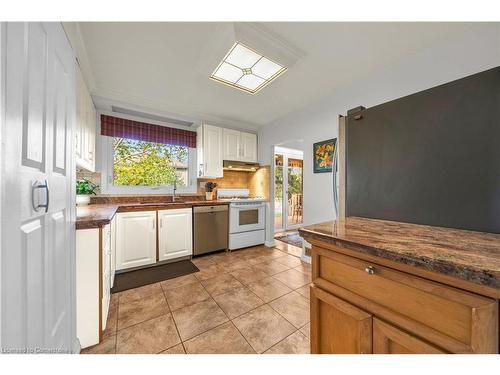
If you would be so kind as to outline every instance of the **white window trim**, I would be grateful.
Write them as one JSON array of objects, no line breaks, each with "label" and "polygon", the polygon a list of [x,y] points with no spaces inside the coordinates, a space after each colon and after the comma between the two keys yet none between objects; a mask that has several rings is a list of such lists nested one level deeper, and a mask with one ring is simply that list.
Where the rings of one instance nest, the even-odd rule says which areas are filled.
[{"label": "white window trim", "polygon": [[[148,195],[169,194],[173,194],[173,186],[160,186],[156,187],[136,186],[117,186],[113,185],[113,137],[103,136],[99,136],[101,140],[102,157],[101,172],[101,194],[133,194]],[[176,193],[197,193],[196,160],[196,148],[189,148],[188,165],[188,181],[189,183],[187,187],[178,186]]]}]

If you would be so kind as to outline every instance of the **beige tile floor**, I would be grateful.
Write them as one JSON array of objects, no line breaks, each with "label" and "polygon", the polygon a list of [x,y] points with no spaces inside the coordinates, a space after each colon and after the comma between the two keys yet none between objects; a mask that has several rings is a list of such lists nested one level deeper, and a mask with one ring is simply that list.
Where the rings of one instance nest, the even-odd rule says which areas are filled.
[{"label": "beige tile floor", "polygon": [[103,341],[98,345],[83,350],[82,353],[151,353],[172,354],[195,353],[254,353],[289,354],[310,352],[309,287],[311,276],[310,265],[291,255],[288,248],[281,250],[260,246],[236,251],[215,254],[193,259],[201,272],[111,295],[112,299]]}]

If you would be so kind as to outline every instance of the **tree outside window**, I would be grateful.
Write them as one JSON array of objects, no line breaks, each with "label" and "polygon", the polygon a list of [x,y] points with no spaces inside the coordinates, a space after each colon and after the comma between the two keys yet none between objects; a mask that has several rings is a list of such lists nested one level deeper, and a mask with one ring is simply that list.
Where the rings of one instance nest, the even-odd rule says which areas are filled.
[{"label": "tree outside window", "polygon": [[141,141],[115,137],[113,140],[113,184],[120,186],[172,186],[176,180],[179,187],[188,186],[189,164],[189,148],[182,146],[178,146]]}]

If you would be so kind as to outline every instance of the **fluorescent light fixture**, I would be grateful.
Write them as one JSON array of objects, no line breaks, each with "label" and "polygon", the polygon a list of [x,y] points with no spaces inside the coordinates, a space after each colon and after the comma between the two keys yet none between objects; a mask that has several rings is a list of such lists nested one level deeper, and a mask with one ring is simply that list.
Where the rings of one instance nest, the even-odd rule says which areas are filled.
[{"label": "fluorescent light fixture", "polygon": [[260,90],[287,70],[287,68],[258,53],[239,42],[236,42],[209,78],[214,80],[242,90],[249,93],[254,94]]}]

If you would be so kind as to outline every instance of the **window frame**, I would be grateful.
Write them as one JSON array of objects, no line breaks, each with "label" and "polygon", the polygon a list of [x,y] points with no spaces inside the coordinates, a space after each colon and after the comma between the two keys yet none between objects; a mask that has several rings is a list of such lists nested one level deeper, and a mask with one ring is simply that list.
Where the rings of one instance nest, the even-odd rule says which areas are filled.
[{"label": "window frame", "polygon": [[[173,185],[165,186],[133,186],[113,185],[113,137],[104,136],[100,136],[102,147],[101,190],[102,194],[125,194],[129,195],[134,194],[146,195],[173,194]],[[178,186],[176,192],[182,194],[193,193],[197,193],[196,157],[196,148],[189,148],[188,161],[188,186]]]}]

